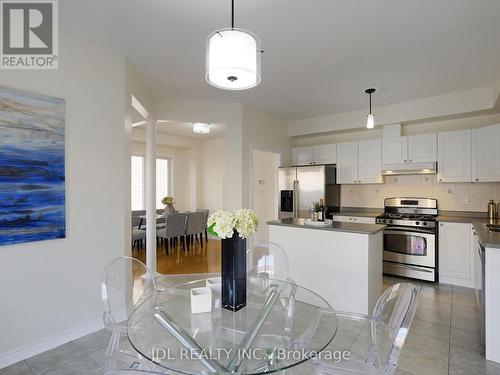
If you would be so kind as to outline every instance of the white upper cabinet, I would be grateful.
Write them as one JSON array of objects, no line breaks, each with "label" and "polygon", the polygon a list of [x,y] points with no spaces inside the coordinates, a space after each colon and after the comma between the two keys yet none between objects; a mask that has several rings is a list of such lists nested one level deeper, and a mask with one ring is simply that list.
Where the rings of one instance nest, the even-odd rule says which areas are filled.
[{"label": "white upper cabinet", "polygon": [[408,138],[408,157],[407,159],[409,163],[413,163],[434,162],[437,160],[437,144],[436,133],[428,134],[410,136]]},{"label": "white upper cabinet", "polygon": [[323,164],[332,164],[336,163],[336,144],[325,144],[327,145],[322,145],[302,147],[298,147],[292,148],[292,165],[300,165]]},{"label": "white upper cabinet", "polygon": [[437,159],[437,144],[436,133],[431,134],[417,135],[413,136],[391,137],[382,139],[382,164],[393,164],[412,163],[435,162]]},{"label": "white upper cabinet", "polygon": [[500,124],[490,126],[473,130],[473,146],[472,166],[473,182],[496,182],[500,181]]},{"label": "white upper cabinet", "polygon": [[382,143],[380,139],[376,139],[372,140],[358,141],[358,183],[383,183],[381,171]]},{"label": "white upper cabinet", "polygon": [[358,142],[346,142],[337,144],[337,184],[353,184],[358,183]]},{"label": "white upper cabinet", "polygon": [[336,163],[336,152],[337,144],[326,144],[324,145],[320,145],[314,146],[314,162],[320,164],[332,164]]},{"label": "white upper cabinet", "polygon": [[396,164],[403,163],[407,162],[407,137],[392,137],[388,138],[382,138],[382,164]]},{"label": "white upper cabinet", "polygon": [[378,139],[363,141],[341,143],[337,145],[337,183],[342,184],[383,183],[381,172],[381,140]]},{"label": "white upper cabinet", "polygon": [[313,163],[314,159],[314,148],[315,147],[312,146],[308,147],[298,147],[292,148],[292,164],[295,165],[308,165]]},{"label": "white upper cabinet", "polygon": [[472,177],[472,158],[471,154],[472,138],[472,132],[469,128],[465,130],[438,133],[438,174],[437,176],[438,182],[470,182]]}]

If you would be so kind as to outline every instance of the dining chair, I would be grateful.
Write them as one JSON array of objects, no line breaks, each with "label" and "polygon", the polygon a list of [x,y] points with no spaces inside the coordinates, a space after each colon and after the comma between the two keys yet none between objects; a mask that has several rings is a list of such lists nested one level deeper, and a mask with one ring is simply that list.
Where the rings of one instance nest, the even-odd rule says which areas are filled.
[{"label": "dining chair", "polygon": [[146,231],[142,229],[138,229],[134,228],[132,230],[132,249],[133,251],[136,246],[139,250],[144,248],[144,241],[146,237]]},{"label": "dining chair", "polygon": [[[349,360],[336,361],[324,359],[328,356],[319,356],[314,361],[316,375],[345,375],[350,374],[391,375],[395,372],[401,352],[417,307],[418,291],[414,284],[408,283],[395,284],[384,292],[378,300],[371,316],[347,312],[336,311],[339,330],[345,327],[352,327],[356,325],[363,328],[359,335],[349,348],[350,356]],[[340,344],[337,335],[327,349],[334,348],[334,344]]]},{"label": "dining chair", "polygon": [[286,281],[290,279],[290,267],[288,257],[285,250],[278,244],[271,242],[264,242],[255,245],[247,251],[247,274],[251,279],[252,277],[265,278]]},{"label": "dining chair", "polygon": [[166,253],[169,254],[169,241],[171,242],[170,244],[173,245],[173,240],[179,238],[182,244],[183,250],[187,249],[186,248],[186,241],[185,239],[187,214],[183,213],[175,213],[165,216],[166,224],[165,228],[158,231],[157,235],[161,238],[165,239],[165,245]]},{"label": "dining chair", "polygon": [[156,288],[155,280],[145,264],[133,257],[121,257],[113,260],[106,265],[101,278],[101,296],[104,308],[103,320],[106,328],[112,330],[111,338],[105,356],[105,371],[113,371],[121,369],[127,369],[134,365],[136,369],[147,370],[154,370],[159,367],[143,357],[128,344],[127,335],[127,325],[128,319],[135,306],[146,298],[155,294]]},{"label": "dining chair", "polygon": [[[187,214],[186,231],[187,247],[189,251],[189,246],[194,243],[194,238],[196,238],[196,241],[200,243],[200,244],[203,249],[203,235],[204,227],[203,229],[204,212],[191,212]],[[198,241],[198,233],[200,236],[200,241]]]},{"label": "dining chair", "polygon": [[208,224],[209,210],[207,209],[197,209],[197,212],[203,212],[204,214],[203,223],[203,227],[205,235],[205,240],[208,244],[208,231],[207,233]]}]

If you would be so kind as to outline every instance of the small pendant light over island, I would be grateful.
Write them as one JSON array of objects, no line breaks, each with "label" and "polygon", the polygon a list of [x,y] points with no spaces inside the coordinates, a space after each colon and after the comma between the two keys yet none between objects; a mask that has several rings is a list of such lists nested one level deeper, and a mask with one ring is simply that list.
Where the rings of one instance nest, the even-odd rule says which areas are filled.
[{"label": "small pendant light over island", "polygon": [[372,104],[371,95],[377,90],[374,88],[369,88],[365,90],[365,93],[369,94],[369,113],[367,116],[367,121],[366,125],[367,129],[373,129],[375,125],[375,121],[374,116],[372,113]]}]

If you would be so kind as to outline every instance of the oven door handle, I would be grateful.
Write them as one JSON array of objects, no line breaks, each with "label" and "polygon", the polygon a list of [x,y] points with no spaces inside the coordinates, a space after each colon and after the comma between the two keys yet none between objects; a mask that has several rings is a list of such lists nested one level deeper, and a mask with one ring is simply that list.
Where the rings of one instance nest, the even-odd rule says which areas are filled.
[{"label": "oven door handle", "polygon": [[386,227],[388,228],[384,229],[384,234],[400,234],[407,235],[422,234],[435,235],[435,232],[431,230],[417,228],[413,228],[410,230],[406,227]]},{"label": "oven door handle", "polygon": [[434,270],[432,269],[427,269],[423,267],[417,267],[404,264],[398,264],[390,263],[390,266],[396,268],[405,269],[422,272],[433,273]]}]

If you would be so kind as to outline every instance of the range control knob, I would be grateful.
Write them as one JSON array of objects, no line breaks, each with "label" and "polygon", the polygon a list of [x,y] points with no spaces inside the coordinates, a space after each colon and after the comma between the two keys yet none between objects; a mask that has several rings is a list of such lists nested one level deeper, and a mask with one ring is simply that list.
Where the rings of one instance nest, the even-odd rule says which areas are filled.
[{"label": "range control knob", "polygon": [[420,225],[420,222],[418,221],[414,224],[419,225]]},{"label": "range control knob", "polygon": [[387,223],[387,220],[385,219],[381,221],[384,223]]},{"label": "range control knob", "polygon": [[425,226],[427,226],[429,224],[426,222],[421,223]]},{"label": "range control knob", "polygon": [[392,218],[391,220],[388,221],[389,224],[392,224],[393,222]]}]

